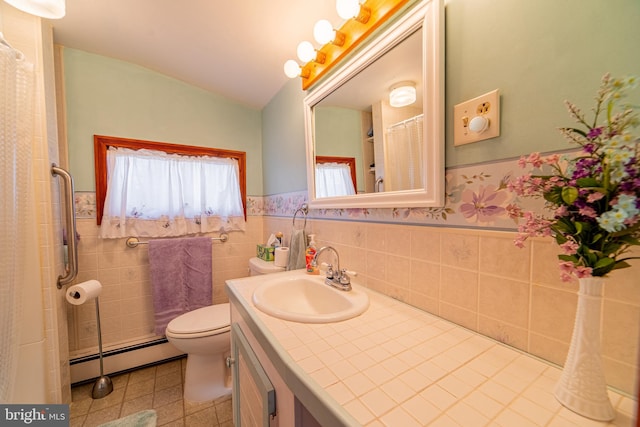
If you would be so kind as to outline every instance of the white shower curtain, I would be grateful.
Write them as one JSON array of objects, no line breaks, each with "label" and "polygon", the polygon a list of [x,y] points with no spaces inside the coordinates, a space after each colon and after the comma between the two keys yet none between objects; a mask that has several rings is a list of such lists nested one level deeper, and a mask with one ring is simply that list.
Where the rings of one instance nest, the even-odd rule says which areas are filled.
[{"label": "white shower curtain", "polygon": [[384,140],[384,150],[385,160],[384,164],[385,172],[385,191],[394,191],[424,188],[422,165],[423,116],[419,115],[388,128]]},{"label": "white shower curtain", "polygon": [[29,267],[27,250],[28,240],[32,235],[30,228],[35,217],[35,204],[33,196],[32,149],[34,118],[33,100],[34,86],[34,72],[33,65],[26,62],[23,55],[9,46],[0,32],[0,196],[3,200],[0,204],[0,234],[6,244],[0,245],[0,328],[0,402],[10,402],[18,364],[18,355],[20,339],[21,288],[25,280],[25,273]]}]

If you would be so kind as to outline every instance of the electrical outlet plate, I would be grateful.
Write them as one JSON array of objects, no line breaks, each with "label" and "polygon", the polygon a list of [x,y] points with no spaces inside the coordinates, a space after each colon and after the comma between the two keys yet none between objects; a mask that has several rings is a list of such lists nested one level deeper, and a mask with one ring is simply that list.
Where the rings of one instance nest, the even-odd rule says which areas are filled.
[{"label": "electrical outlet plate", "polygon": [[[454,106],[454,145],[457,146],[480,141],[496,137],[500,135],[500,103],[499,90],[497,89],[488,93]],[[469,128],[470,121],[477,116],[482,116],[490,121],[487,129],[480,133],[473,132]]]}]

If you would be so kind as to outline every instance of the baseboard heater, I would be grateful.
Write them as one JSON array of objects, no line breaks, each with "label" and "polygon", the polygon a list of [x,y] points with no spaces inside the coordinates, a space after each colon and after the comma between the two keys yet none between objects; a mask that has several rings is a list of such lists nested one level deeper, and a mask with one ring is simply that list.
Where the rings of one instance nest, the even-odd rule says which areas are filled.
[{"label": "baseboard heater", "polygon": [[[163,338],[151,341],[111,350],[103,352],[103,366],[105,375],[115,375],[157,364],[173,359],[187,356],[168,342],[166,338]],[[76,358],[70,360],[70,379],[72,385],[77,385],[95,380],[100,375],[99,354],[93,354]]]}]

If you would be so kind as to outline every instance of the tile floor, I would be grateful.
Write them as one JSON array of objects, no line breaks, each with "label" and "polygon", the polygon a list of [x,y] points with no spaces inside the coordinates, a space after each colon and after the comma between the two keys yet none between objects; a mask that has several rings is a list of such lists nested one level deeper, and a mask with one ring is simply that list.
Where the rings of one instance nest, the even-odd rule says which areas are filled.
[{"label": "tile floor", "polygon": [[233,427],[231,395],[216,400],[199,404],[191,404],[183,400],[183,387],[186,357],[162,364],[111,377],[114,387],[113,392],[101,399],[91,399],[93,383],[72,387],[72,402],[70,406],[71,427],[92,427],[146,409],[155,409],[157,413],[157,426]]}]

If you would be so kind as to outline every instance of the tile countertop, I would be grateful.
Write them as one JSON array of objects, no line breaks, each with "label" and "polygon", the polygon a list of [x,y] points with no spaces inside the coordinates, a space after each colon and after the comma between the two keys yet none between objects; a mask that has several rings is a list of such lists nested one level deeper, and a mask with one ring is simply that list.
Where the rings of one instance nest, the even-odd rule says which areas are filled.
[{"label": "tile countertop", "polygon": [[[345,321],[326,324],[307,324],[281,320],[268,315],[255,308],[251,298],[254,289],[265,280],[263,275],[226,281],[230,301],[234,303],[271,360],[292,390],[313,414],[314,410],[331,414],[332,424],[373,426],[495,426],[508,427],[547,426],[609,426],[630,427],[634,425],[636,401],[610,390],[611,401],[617,413],[615,420],[609,423],[594,421],[575,414],[558,403],[552,393],[561,372],[559,368],[426,312],[362,287],[357,287],[370,295],[370,307],[362,315]],[[280,275],[301,274],[291,270]]]}]

